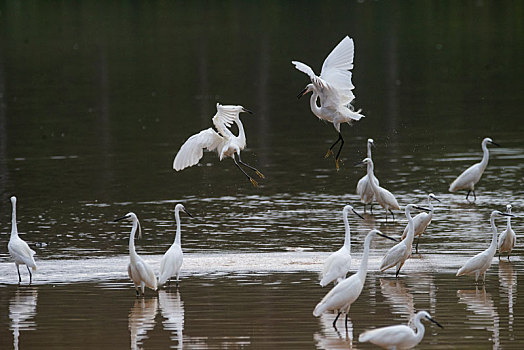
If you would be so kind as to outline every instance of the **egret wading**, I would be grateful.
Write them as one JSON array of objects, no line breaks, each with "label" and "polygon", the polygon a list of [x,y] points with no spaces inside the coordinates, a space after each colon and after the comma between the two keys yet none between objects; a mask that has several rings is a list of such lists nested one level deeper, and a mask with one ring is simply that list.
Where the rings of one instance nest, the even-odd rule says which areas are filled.
[{"label": "egret wading", "polygon": [[500,147],[500,145],[494,142],[493,142],[491,138],[484,138],[481,144],[483,152],[483,156],[482,161],[473,165],[468,168],[452,182],[449,188],[449,192],[453,192],[464,189],[468,190],[466,197],[466,200],[468,200],[470,193],[473,192],[474,200],[476,200],[476,196],[474,187],[481,177],[488,164],[489,156],[489,151],[487,145],[489,143],[494,145]]},{"label": "egret wading", "polygon": [[351,205],[346,205],[343,209],[343,219],[345,227],[345,237],[344,244],[340,249],[333,253],[326,259],[321,276],[320,285],[323,287],[329,284],[330,282],[335,281],[335,284],[345,278],[351,266],[351,245],[350,228],[348,218],[348,213],[351,211],[360,218],[363,219],[354,209]]},{"label": "egret wading", "polygon": [[[507,225],[506,229],[500,234],[498,242],[499,258],[502,253],[508,253],[507,258],[509,262],[510,256],[512,250],[516,244],[516,235],[511,226],[511,217],[507,217]],[[509,203],[506,207],[507,209],[506,213],[511,214],[512,207]]]},{"label": "egret wading", "polygon": [[128,266],[128,274],[131,280],[133,281],[137,296],[140,296],[139,289],[140,287],[142,294],[144,296],[146,286],[151,289],[157,291],[157,280],[153,270],[136,252],[134,241],[136,232],[138,228],[138,237],[141,238],[141,227],[137,217],[133,212],[130,212],[122,217],[115,219],[114,222],[125,220],[132,220],[132,227],[129,238],[129,252],[130,262]]},{"label": "egret wading", "polygon": [[[317,76],[309,66],[303,63],[296,61],[292,61],[296,69],[308,75],[311,81],[306,87],[298,96],[298,99],[311,91],[310,106],[312,112],[320,119],[332,123],[338,134],[338,138],[331,146],[326,154],[326,158],[333,154],[333,149],[340,141],[341,143],[335,158],[335,163],[337,170],[339,169],[340,155],[344,142],[340,129],[341,124],[346,123],[352,126],[352,122],[360,120],[364,115],[360,114],[361,110],[355,112],[351,103],[355,97],[353,93],[354,86],[351,81],[354,55],[354,44],[352,39],[346,36],[333,50],[327,57],[323,63],[320,76]],[[320,99],[320,107],[317,103],[317,99]]]},{"label": "egret wading", "polygon": [[172,276],[176,276],[176,285],[178,288],[180,271],[183,261],[183,254],[181,246],[181,234],[180,211],[184,212],[191,217],[192,216],[181,203],[175,205],[174,213],[176,222],[176,230],[175,239],[173,243],[163,256],[160,266],[158,284],[161,286],[165,284]]},{"label": "egret wading", "polygon": [[510,217],[514,214],[504,213],[496,210],[491,212],[490,220],[492,231],[492,240],[489,248],[471,258],[457,271],[456,276],[460,276],[468,274],[475,274],[475,282],[478,283],[478,278],[481,274],[484,283],[485,281],[486,270],[491,266],[491,264],[494,256],[496,252],[497,244],[497,229],[495,223],[495,218],[497,215]]},{"label": "egret wading", "polygon": [[[434,209],[433,205],[431,201],[433,199],[439,202],[441,201],[431,192],[428,196],[428,204],[429,212],[423,212],[418,214],[413,218],[414,228],[414,236],[417,237],[416,246],[416,252],[418,255],[418,246],[420,237],[425,231],[429,225],[433,217]],[[407,225],[401,237],[402,241],[406,238],[408,231],[408,227]]]},{"label": "egret wading", "polygon": [[414,237],[414,221],[411,215],[411,211],[413,208],[426,211],[430,211],[429,209],[417,206],[413,204],[408,204],[405,208],[405,214],[408,220],[408,231],[405,239],[397,244],[391,248],[389,250],[383,258],[380,266],[380,270],[384,271],[396,265],[396,271],[395,276],[398,277],[400,270],[404,264],[407,259],[411,256],[412,250],[412,245]]},{"label": "egret wading", "polygon": [[377,230],[371,230],[366,236],[364,244],[364,249],[361,260],[361,264],[357,272],[349,277],[341,281],[330,290],[316,306],[313,312],[314,317],[318,317],[326,311],[337,311],[338,313],[333,323],[333,326],[336,330],[336,323],[341,313],[345,313],[345,326],[347,331],[348,312],[351,306],[359,297],[364,285],[368,268],[368,258],[371,241],[378,235],[393,240],[394,239],[383,234]]},{"label": "egret wading", "polygon": [[429,320],[441,328],[443,328],[443,326],[433,319],[427,311],[419,311],[413,318],[411,322],[416,328],[416,332],[408,325],[397,325],[379,328],[367,331],[363,333],[359,336],[359,342],[370,342],[383,348],[399,350],[402,349],[411,349],[420,343],[424,336],[425,328],[421,321],[424,319]]},{"label": "egret wading", "polygon": [[30,279],[29,284],[33,283],[32,282],[32,277],[31,268],[34,272],[37,268],[37,266],[34,259],[35,251],[30,248],[26,242],[19,237],[17,226],[16,217],[16,205],[17,199],[14,195],[10,198],[12,205],[12,223],[10,239],[8,245],[8,250],[12,259],[14,260],[17,269],[19,280],[19,285],[21,282],[21,277],[19,269],[19,265],[26,265],[29,275]]},{"label": "egret wading", "polygon": [[[212,128],[205,129],[198,133],[189,137],[181,147],[176,156],[173,163],[173,168],[178,171],[197,164],[203,156],[203,150],[214,151],[218,153],[220,161],[225,157],[231,157],[237,167],[249,180],[256,188],[259,184],[250,176],[246,172],[241,165],[253,170],[260,178],[264,178],[264,175],[254,167],[245,163],[241,160],[240,153],[246,146],[246,138],[244,128],[239,115],[242,112],[253,113],[241,106],[224,105],[216,104],[217,112],[212,119],[217,131]],[[238,136],[234,135],[229,129],[233,122],[237,125],[239,132]]]},{"label": "egret wading", "polygon": [[[370,183],[370,178],[367,173],[357,182],[356,193],[360,196],[361,201],[364,205],[364,212],[366,212],[366,205],[370,203],[372,213],[372,208],[374,197],[374,192],[372,187]],[[374,147],[374,140],[371,138],[367,140],[367,158],[372,159],[372,155],[371,148]],[[373,173],[372,179],[379,187],[379,181]]]},{"label": "egret wading", "polygon": [[[392,210],[400,210],[399,204],[395,197],[391,192],[384,188],[379,186],[375,181],[369,181],[368,183],[373,191],[376,202],[380,204],[382,208],[386,210],[386,223],[388,210],[392,215],[394,220],[395,218],[394,214]],[[367,165],[367,174],[368,178],[374,178],[374,166],[373,162],[370,158],[366,158],[361,162]]]}]

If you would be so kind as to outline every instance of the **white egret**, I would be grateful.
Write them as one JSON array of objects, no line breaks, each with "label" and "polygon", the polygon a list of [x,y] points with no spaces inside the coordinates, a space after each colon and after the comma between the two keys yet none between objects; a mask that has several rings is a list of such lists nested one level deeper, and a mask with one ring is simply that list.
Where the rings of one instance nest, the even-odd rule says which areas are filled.
[{"label": "white egret", "polygon": [[489,143],[500,147],[500,145],[494,142],[493,142],[491,138],[484,138],[481,144],[483,152],[483,156],[482,161],[473,165],[468,168],[452,182],[449,188],[449,192],[454,192],[458,190],[465,189],[469,190],[466,196],[467,201],[471,191],[472,192],[476,201],[475,185],[480,179],[484,171],[488,164],[489,156],[489,151],[487,145]]},{"label": "white egret", "polygon": [[413,323],[416,328],[416,332],[408,325],[397,325],[384,327],[366,331],[359,336],[359,342],[370,342],[383,348],[399,350],[402,349],[411,349],[420,343],[424,336],[425,328],[421,321],[424,318],[434,323],[441,328],[443,328],[443,326],[433,319],[427,311],[420,311],[413,317]]},{"label": "white egret", "polygon": [[[355,97],[352,91],[354,87],[351,80],[352,74],[350,70],[353,68],[354,48],[354,44],[352,39],[346,36],[333,50],[327,57],[324,62],[322,67],[320,76],[317,76],[309,66],[303,63],[296,61],[292,61],[296,69],[310,76],[311,82],[298,96],[299,98],[307,93],[312,92],[310,103],[310,107],[313,113],[320,119],[333,123],[334,127],[338,133],[338,138],[332,145],[327,152],[326,157],[333,154],[332,150],[338,142],[342,142],[335,158],[337,171],[339,167],[340,155],[344,142],[340,129],[341,123],[347,123],[351,125],[352,122],[360,120],[364,115],[360,114],[361,110],[355,112],[351,103]],[[317,104],[317,98],[320,98],[320,108]]]},{"label": "white egret", "polygon": [[367,234],[364,244],[364,250],[362,255],[361,264],[358,271],[354,274],[340,282],[330,290],[316,306],[313,312],[314,317],[318,317],[325,312],[328,311],[336,310],[338,313],[333,323],[333,327],[336,328],[336,323],[341,313],[345,313],[345,326],[347,330],[348,315],[350,307],[358,298],[363,288],[368,268],[368,259],[370,244],[374,237],[377,235],[393,240],[394,239],[383,234],[379,231],[374,229]]},{"label": "white egret", "polygon": [[[385,209],[386,213],[386,222],[388,210],[392,215],[394,219],[396,219],[392,210],[400,210],[399,204],[395,197],[391,192],[384,188],[379,186],[378,182],[372,181],[367,182],[369,183],[374,193],[375,200]],[[373,162],[370,158],[366,158],[361,162],[367,165],[367,174],[368,178],[374,178],[374,166]]]},{"label": "white egret", "polygon": [[412,244],[414,236],[414,221],[411,215],[411,210],[414,208],[421,210],[429,211],[429,209],[416,206],[417,205],[409,204],[405,207],[405,214],[408,220],[408,232],[406,238],[391,248],[389,250],[383,258],[380,266],[380,270],[384,271],[396,265],[396,272],[395,276],[398,277],[400,270],[407,259],[411,256],[412,250]]},{"label": "white egret", "polygon": [[137,228],[139,232],[138,237],[141,238],[141,227],[137,217],[132,211],[124,216],[114,220],[115,222],[126,219],[132,221],[132,227],[129,239],[129,250],[130,262],[128,266],[128,274],[131,280],[133,281],[137,296],[139,296],[139,286],[144,296],[146,286],[151,289],[157,291],[157,280],[153,270],[136,252],[134,241]]},{"label": "white egret", "polygon": [[34,259],[35,251],[30,248],[26,242],[19,237],[17,226],[16,217],[16,205],[17,199],[14,195],[10,198],[12,205],[12,221],[11,234],[10,239],[8,245],[8,250],[10,254],[16,265],[19,279],[19,285],[21,282],[21,277],[19,269],[19,265],[26,265],[30,278],[29,284],[33,283],[32,282],[32,276],[31,269],[34,271],[38,268]]},{"label": "white egret", "polygon": [[[370,182],[367,172],[357,183],[356,192],[360,197],[361,201],[364,205],[364,213],[366,210],[366,205],[369,204],[371,205],[371,212],[372,210],[372,204],[374,197],[374,192],[369,182]],[[367,158],[372,159],[371,152],[371,147],[374,146],[374,140],[370,138],[367,141]],[[379,185],[379,181],[374,174],[372,178],[378,186]]]},{"label": "white egret", "polygon": [[[508,255],[507,257],[509,262],[511,251],[515,247],[516,241],[516,236],[511,226],[511,217],[507,217],[507,228],[500,234],[498,242],[499,258],[501,253],[507,253]],[[512,207],[509,203],[506,207],[507,207],[507,213],[511,214]]]},{"label": "white egret", "polygon": [[187,215],[192,216],[181,203],[177,203],[174,210],[176,222],[176,233],[174,242],[164,255],[161,261],[159,273],[158,284],[163,286],[172,276],[176,276],[176,285],[178,287],[180,271],[183,261],[183,254],[181,246],[181,236],[180,211],[184,211]]},{"label": "white egret", "polygon": [[513,214],[505,213],[495,210],[491,212],[490,220],[492,231],[492,240],[489,248],[471,258],[460,268],[456,274],[456,276],[461,276],[467,274],[475,274],[475,282],[477,282],[479,275],[482,275],[483,280],[485,283],[485,278],[486,270],[491,266],[492,260],[496,252],[497,244],[497,229],[495,223],[495,218],[497,215],[506,216],[514,216]]},{"label": "white egret", "polygon": [[[418,255],[418,245],[420,237],[426,230],[431,221],[433,216],[434,208],[431,201],[433,199],[439,202],[441,201],[431,192],[428,196],[428,204],[429,212],[423,212],[418,214],[413,218],[414,226],[414,237],[417,237],[416,246],[416,252]],[[407,225],[401,237],[402,241],[406,238],[408,231],[408,225]]]},{"label": "white egret", "polygon": [[[217,112],[212,119],[217,131],[212,128],[205,129],[198,133],[189,137],[181,147],[176,156],[173,163],[173,168],[178,171],[197,164],[203,156],[203,150],[214,151],[218,153],[220,161],[225,157],[231,157],[236,165],[256,188],[259,184],[245,172],[239,165],[242,165],[254,171],[260,178],[264,178],[263,174],[255,168],[245,163],[241,160],[240,153],[246,146],[246,138],[244,128],[239,116],[240,112],[246,112],[252,114],[252,112],[241,106],[225,105],[216,104]],[[239,133],[236,137],[229,129],[233,122],[238,126]],[[235,157],[236,153],[238,160]]]},{"label": "white egret", "polygon": [[321,276],[320,286],[324,287],[334,280],[336,284],[347,276],[346,275],[349,271],[351,264],[351,244],[350,229],[348,219],[348,213],[351,211],[362,219],[363,219],[354,209],[351,205],[346,205],[343,209],[343,219],[345,227],[345,237],[344,244],[340,249],[333,253],[326,259]]}]

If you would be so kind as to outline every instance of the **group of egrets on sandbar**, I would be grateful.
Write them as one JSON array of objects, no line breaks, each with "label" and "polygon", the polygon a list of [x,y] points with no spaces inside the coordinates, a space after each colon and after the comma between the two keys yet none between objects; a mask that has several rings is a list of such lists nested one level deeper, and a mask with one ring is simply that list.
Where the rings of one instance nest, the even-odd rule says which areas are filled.
[{"label": "group of egrets on sandbar", "polygon": [[[354,46],[353,40],[346,36],[325,59],[318,77],[307,64],[292,60],[296,69],[308,75],[311,81],[297,97],[311,92],[310,109],[319,119],[332,123],[339,136],[329,148],[325,157],[334,156],[336,169],[340,170],[340,156],[344,142],[340,128],[342,124],[357,121],[365,117],[360,110],[356,111],[351,103],[354,99],[351,68],[353,68]],[[215,129],[209,128],[189,137],[181,146],[173,161],[173,168],[178,171],[197,164],[203,156],[203,150],[217,151],[220,160],[231,156],[235,165],[256,188],[259,184],[247,171],[252,171],[260,178],[264,179],[264,175],[256,168],[242,161],[240,153],[246,146],[246,134],[239,116],[241,112],[253,113],[241,106],[216,104],[217,112],[212,119]],[[352,212],[362,218],[349,204],[343,208],[343,219],[345,227],[345,239],[343,247],[333,253],[326,259],[320,278],[320,285],[324,287],[333,282],[334,286],[315,307],[313,314],[317,317],[326,312],[337,312],[333,324],[335,328],[339,316],[344,312],[346,329],[350,306],[357,300],[363,288],[368,268],[368,258],[371,241],[378,237],[398,241],[373,228],[366,236],[360,266],[356,273],[346,278],[351,266],[351,243],[348,213]],[[162,258],[157,276],[152,268],[136,252],[134,243],[136,232],[141,236],[141,228],[137,215],[131,212],[114,221],[129,220],[133,223],[129,239],[129,257],[128,274],[134,285],[137,296],[145,293],[145,287],[155,290],[173,277],[178,285],[183,258],[181,242],[180,211],[184,212],[191,216],[182,204],[176,204],[174,211],[177,226],[175,240]],[[428,208],[410,204],[404,206],[408,223],[400,239],[384,256],[380,265],[381,272],[395,266],[397,279],[403,265],[411,255],[413,240],[417,237],[416,250],[418,254],[418,241],[432,220],[433,214],[432,200],[440,201],[432,192],[428,197]],[[422,340],[425,330],[420,320],[427,319],[442,327],[425,311],[420,311],[414,317],[413,321],[417,331],[405,325],[392,326],[371,330],[360,335],[359,341],[364,342],[368,341],[387,348],[405,349],[415,346]],[[476,283],[481,275],[483,280],[497,249],[497,232],[494,220],[496,216],[507,216],[508,226],[498,240],[498,251],[510,254],[515,244],[515,235],[510,224],[511,208],[508,204],[507,212],[493,211],[491,217],[493,237],[489,248],[470,259],[458,270],[457,275],[474,274]],[[376,202],[385,210],[387,222],[388,211],[395,219],[393,210],[400,210],[400,206],[394,195],[380,184],[374,173],[371,148],[374,144],[373,139],[367,139],[367,157],[360,162],[367,167],[367,173],[358,182],[356,191],[365,207]],[[21,280],[19,265],[26,265],[32,283],[31,269],[36,269],[33,250],[18,235],[16,220],[16,196],[11,199],[12,205],[12,229],[8,249],[16,265],[20,284]],[[482,140],[483,160],[467,169],[450,185],[449,191],[467,190],[466,201],[472,191],[476,201],[475,185],[480,179],[488,163],[489,157],[488,144],[498,145],[489,138]],[[233,134],[230,128],[235,123],[238,128],[238,135]],[[415,218],[410,215],[413,209],[422,210]],[[333,150],[339,142],[339,147],[335,155]]]}]

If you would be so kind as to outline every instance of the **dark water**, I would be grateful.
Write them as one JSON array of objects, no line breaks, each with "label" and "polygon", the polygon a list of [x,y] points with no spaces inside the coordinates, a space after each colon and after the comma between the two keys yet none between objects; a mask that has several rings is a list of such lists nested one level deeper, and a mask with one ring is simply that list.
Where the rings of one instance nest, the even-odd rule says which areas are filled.
[{"label": "dark water", "polygon": [[[373,327],[406,322],[416,310],[428,310],[446,329],[428,326],[420,348],[519,348],[524,329],[518,280],[523,267],[521,246],[524,164],[523,118],[524,4],[517,2],[321,2],[185,2],[49,3],[16,1],[0,4],[0,232],[0,347],[39,348],[45,343],[54,348],[215,348],[370,348],[357,340],[360,333]],[[377,273],[378,261],[391,244],[380,241],[374,244],[370,272],[360,299],[352,306],[350,332],[337,333],[331,326],[332,314],[315,319],[311,310],[328,290],[318,287],[317,275],[326,256],[343,244],[342,205],[359,203],[354,188],[365,171],[352,165],[364,157],[366,138],[374,138],[375,173],[383,185],[395,194],[401,205],[423,202],[428,191],[440,197],[433,221],[420,243],[421,254],[407,262],[397,282],[391,272]],[[310,112],[308,101],[294,97],[309,81],[289,63],[295,59],[308,63],[318,72],[326,55],[347,34],[355,40],[355,104],[367,117],[352,127],[342,126],[345,141],[342,169],[337,173],[333,161],[322,156],[337,136],[332,126],[318,121]],[[175,153],[188,136],[210,126],[216,103],[244,105],[256,114],[242,116],[248,141],[242,160],[259,167],[267,177],[254,189],[227,158],[220,163],[215,154],[206,154],[199,165],[176,173],[171,168]],[[157,269],[160,258],[172,241],[175,231],[172,209],[181,201],[195,218],[182,217],[184,260],[181,289],[146,293],[146,299],[136,299],[126,274],[129,226],[110,221],[130,211],[137,213],[145,232],[136,249]],[[467,258],[488,247],[490,238],[489,215],[493,209],[503,210],[508,202],[514,207],[513,227],[518,236],[511,263],[496,261],[488,271],[485,289],[476,289],[472,278],[453,276]],[[22,266],[23,284],[18,288],[16,270],[7,253],[11,211],[9,196],[18,196],[18,226],[22,236],[37,253],[38,270],[32,287],[26,286],[27,273]],[[481,158],[480,141],[487,135],[502,146],[490,148],[490,163],[478,185],[476,203],[466,203],[464,193],[450,194],[447,186],[464,169]],[[384,212],[378,208],[362,222],[350,217],[352,231],[353,271],[358,267],[365,233],[375,227],[390,235],[401,235],[406,220],[399,211],[395,222],[385,222]],[[496,220],[500,230],[506,221]]]}]

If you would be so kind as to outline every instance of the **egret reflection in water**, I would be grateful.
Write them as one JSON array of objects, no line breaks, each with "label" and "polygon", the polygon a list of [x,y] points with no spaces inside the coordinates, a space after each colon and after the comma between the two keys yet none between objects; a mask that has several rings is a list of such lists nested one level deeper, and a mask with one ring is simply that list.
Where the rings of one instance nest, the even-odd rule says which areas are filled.
[{"label": "egret reflection in water", "polygon": [[503,261],[499,261],[499,269],[498,273],[499,277],[501,294],[506,294],[508,301],[508,328],[509,332],[513,332],[514,312],[514,299],[517,294],[517,271],[513,267],[513,265],[509,262]]},{"label": "egret reflection in water", "polygon": [[184,304],[181,299],[179,291],[173,293],[163,290],[159,290],[158,300],[161,314],[165,318],[162,322],[165,330],[171,331],[171,340],[176,342],[176,349],[183,349],[184,311]]},{"label": "egret reflection in water", "polygon": [[[333,327],[333,320],[335,316],[334,314],[322,314],[319,319],[320,327],[321,331],[315,333],[314,337],[317,347],[321,349],[351,349],[353,344],[353,323],[348,319],[348,329],[341,332],[337,328]],[[340,329],[344,329],[343,325],[344,321],[340,318],[338,321]]]},{"label": "egret reflection in water", "polygon": [[9,316],[11,323],[10,328],[13,332],[13,348],[16,350],[19,348],[19,342],[20,330],[36,330],[36,324],[34,320],[36,313],[38,291],[35,287],[31,289],[18,289],[15,294],[15,296],[10,299],[9,306]]},{"label": "egret reflection in water", "polygon": [[415,314],[415,309],[413,296],[405,285],[403,281],[396,279],[392,280],[381,278],[380,283],[381,291],[385,298],[385,299],[390,305],[394,314],[398,314],[410,321]]},{"label": "egret reflection in water", "polygon": [[140,298],[136,299],[128,317],[128,327],[130,332],[131,344],[131,350],[141,349],[142,343],[147,337],[147,332],[153,330],[155,323],[155,318],[157,313],[158,301],[156,297],[150,299]]}]

